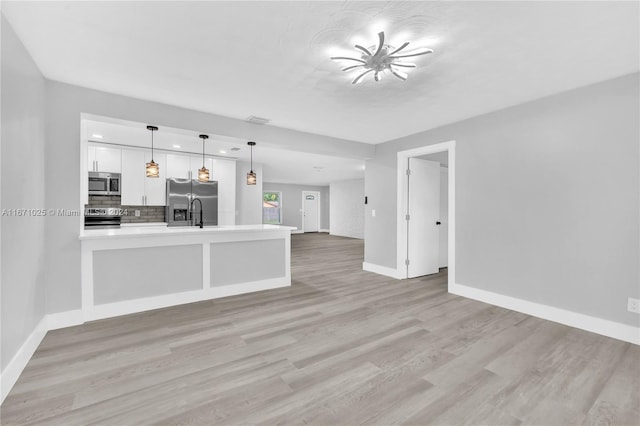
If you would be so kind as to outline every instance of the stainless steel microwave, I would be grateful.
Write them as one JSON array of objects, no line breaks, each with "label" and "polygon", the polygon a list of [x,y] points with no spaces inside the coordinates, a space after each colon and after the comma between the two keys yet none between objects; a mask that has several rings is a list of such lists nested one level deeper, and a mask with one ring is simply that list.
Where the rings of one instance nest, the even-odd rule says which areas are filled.
[{"label": "stainless steel microwave", "polygon": [[88,191],[89,195],[121,195],[121,175],[118,173],[94,172],[89,172],[88,179]]}]

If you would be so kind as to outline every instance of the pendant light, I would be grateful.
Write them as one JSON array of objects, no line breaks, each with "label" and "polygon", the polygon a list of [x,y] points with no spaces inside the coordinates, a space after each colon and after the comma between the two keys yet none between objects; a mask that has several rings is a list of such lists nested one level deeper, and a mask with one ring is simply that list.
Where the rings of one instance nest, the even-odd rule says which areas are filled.
[{"label": "pendant light", "polygon": [[202,140],[202,145],[203,147],[202,151],[203,163],[202,168],[198,170],[198,181],[203,182],[208,182],[209,180],[209,171],[205,166],[205,140],[208,139],[208,135],[204,134],[199,135],[199,136]]},{"label": "pendant light", "polygon": [[249,173],[247,173],[247,185],[256,185],[257,179],[256,173],[253,171],[252,158],[252,150],[254,145],[255,147],[256,143],[256,142],[251,141],[246,143],[249,145],[251,150],[251,169]]},{"label": "pendant light", "polygon": [[158,127],[149,125],[148,124],[147,129],[151,131],[151,161],[148,163],[146,163],[146,177],[151,178],[159,178],[159,165],[153,161],[153,132],[158,130]]}]

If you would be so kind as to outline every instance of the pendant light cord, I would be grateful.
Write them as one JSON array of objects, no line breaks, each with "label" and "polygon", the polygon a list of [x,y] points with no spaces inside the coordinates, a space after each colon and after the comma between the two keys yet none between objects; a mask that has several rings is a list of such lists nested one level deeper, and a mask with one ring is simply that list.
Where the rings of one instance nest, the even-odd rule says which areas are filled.
[{"label": "pendant light cord", "polygon": [[253,145],[250,146],[251,150],[250,148],[251,156],[251,165],[250,169],[251,167],[251,172],[253,172],[252,167],[252,153]]},{"label": "pendant light cord", "polygon": [[204,170],[205,166],[205,139],[203,136],[202,140],[203,152],[202,156],[203,160],[202,167]]},{"label": "pendant light cord", "polygon": [[154,131],[155,130],[151,129],[152,139],[152,156],[151,161],[153,164],[154,160],[153,156],[154,148]]}]

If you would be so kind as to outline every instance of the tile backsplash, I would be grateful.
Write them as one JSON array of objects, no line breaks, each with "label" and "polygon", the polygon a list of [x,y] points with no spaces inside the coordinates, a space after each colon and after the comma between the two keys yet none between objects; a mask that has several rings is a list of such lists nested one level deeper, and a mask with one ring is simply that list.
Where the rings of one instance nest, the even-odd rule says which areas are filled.
[{"label": "tile backsplash", "polygon": [[[109,207],[120,208],[128,213],[121,217],[121,223],[137,223],[160,222],[165,222],[165,206],[145,206],[121,205],[121,196],[101,196],[93,195],[89,197],[89,204],[85,206],[88,208],[104,208]],[[140,216],[135,216],[136,209],[140,212]]]}]

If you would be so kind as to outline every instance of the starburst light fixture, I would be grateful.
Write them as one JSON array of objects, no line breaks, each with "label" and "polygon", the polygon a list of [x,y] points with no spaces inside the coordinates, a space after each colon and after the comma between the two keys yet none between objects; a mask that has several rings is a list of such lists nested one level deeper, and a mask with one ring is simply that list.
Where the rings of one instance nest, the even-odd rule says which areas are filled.
[{"label": "starburst light fixture", "polygon": [[350,61],[358,63],[344,67],[342,71],[348,71],[355,70],[364,71],[356,76],[351,84],[357,84],[361,82],[366,75],[373,72],[375,81],[380,81],[384,73],[388,70],[395,76],[404,81],[409,77],[402,69],[415,68],[415,64],[404,62],[404,58],[413,57],[432,53],[433,49],[423,48],[419,48],[413,51],[400,53],[411,43],[407,41],[397,48],[385,43],[385,36],[384,32],[379,32],[378,35],[379,40],[377,45],[374,45],[367,48],[357,44],[353,47],[361,52],[361,56],[359,58],[339,56],[329,58],[336,61]]}]

